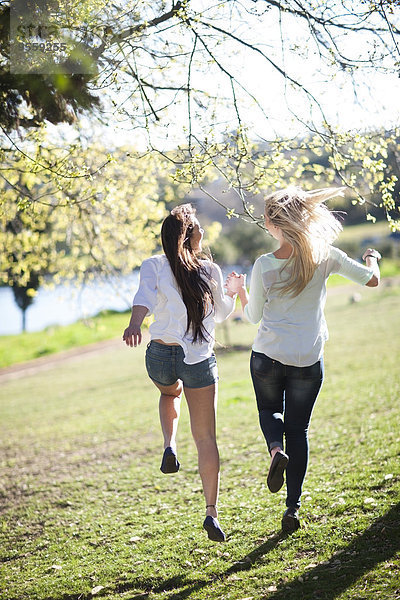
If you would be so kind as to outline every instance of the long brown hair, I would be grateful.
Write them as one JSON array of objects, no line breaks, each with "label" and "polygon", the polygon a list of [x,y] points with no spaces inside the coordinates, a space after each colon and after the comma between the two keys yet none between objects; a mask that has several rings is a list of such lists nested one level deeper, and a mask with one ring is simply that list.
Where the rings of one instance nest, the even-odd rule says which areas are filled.
[{"label": "long brown hair", "polygon": [[[308,192],[298,187],[293,186],[270,194],[265,200],[265,216],[269,218],[272,224],[280,228],[284,238],[293,248],[292,254],[286,266],[288,271],[288,276],[279,291],[296,297],[301,292],[313,277],[316,267],[328,257],[330,244],[336,239],[342,228],[334,213],[328,209],[324,202],[336,196],[343,195],[344,188],[327,188],[315,190]],[[286,270],[284,265],[282,271]]]},{"label": "long brown hair", "polygon": [[187,311],[187,334],[191,329],[193,333],[193,342],[200,341],[208,341],[209,335],[203,324],[203,320],[214,310],[214,301],[210,285],[211,277],[200,262],[201,258],[206,256],[192,250],[191,237],[194,228],[195,210],[191,204],[187,203],[174,208],[164,221],[161,230],[162,245],[186,307]]}]

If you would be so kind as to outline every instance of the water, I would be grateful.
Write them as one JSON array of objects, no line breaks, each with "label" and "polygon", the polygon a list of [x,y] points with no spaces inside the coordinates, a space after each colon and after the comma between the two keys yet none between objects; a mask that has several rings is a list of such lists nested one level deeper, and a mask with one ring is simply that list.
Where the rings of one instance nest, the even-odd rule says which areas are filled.
[{"label": "water", "polygon": [[[32,305],[26,311],[26,328],[27,332],[40,331],[49,326],[56,325],[65,325],[75,322],[79,319],[92,316],[103,310],[111,310],[122,311],[129,310],[134,295],[138,287],[139,276],[137,271],[128,276],[105,281],[100,279],[84,286],[79,287],[72,284],[61,284],[52,289],[44,287],[39,289]],[[0,335],[10,335],[22,333],[22,313],[15,302],[12,289],[8,288],[0,288]]]}]

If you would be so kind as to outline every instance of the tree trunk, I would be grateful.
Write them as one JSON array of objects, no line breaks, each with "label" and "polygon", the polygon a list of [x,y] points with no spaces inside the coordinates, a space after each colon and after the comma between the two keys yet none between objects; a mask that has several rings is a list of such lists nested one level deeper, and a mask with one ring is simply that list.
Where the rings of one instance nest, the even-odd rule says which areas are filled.
[{"label": "tree trunk", "polygon": [[25,333],[26,331],[26,308],[24,309],[22,309],[22,332]]}]

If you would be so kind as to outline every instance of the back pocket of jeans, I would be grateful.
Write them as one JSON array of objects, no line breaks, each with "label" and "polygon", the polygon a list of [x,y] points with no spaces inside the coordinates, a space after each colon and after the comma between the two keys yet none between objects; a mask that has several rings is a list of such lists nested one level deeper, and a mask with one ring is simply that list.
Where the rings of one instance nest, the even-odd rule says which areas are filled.
[{"label": "back pocket of jeans", "polygon": [[251,366],[253,373],[257,375],[262,377],[271,372],[274,368],[274,361],[269,357],[260,353],[253,352],[251,358]]}]

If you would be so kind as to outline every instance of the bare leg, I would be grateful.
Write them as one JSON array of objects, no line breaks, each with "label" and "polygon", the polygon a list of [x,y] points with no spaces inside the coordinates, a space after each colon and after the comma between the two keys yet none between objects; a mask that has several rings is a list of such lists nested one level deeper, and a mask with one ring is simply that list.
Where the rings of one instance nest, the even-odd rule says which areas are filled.
[{"label": "bare leg", "polygon": [[210,505],[206,510],[206,514],[217,518],[217,511],[216,507],[218,498],[219,484],[219,454],[216,441],[216,411],[217,385],[214,384],[203,388],[185,388],[185,395],[187,400],[190,416],[192,434],[197,447],[199,472],[202,482],[206,505]]},{"label": "bare leg", "polygon": [[180,413],[180,407],[182,392],[182,383],[179,379],[176,383],[170,386],[162,386],[158,384],[155,384],[161,392],[159,403],[159,413],[161,426],[164,439],[164,448],[171,447],[176,451],[176,436]]}]

